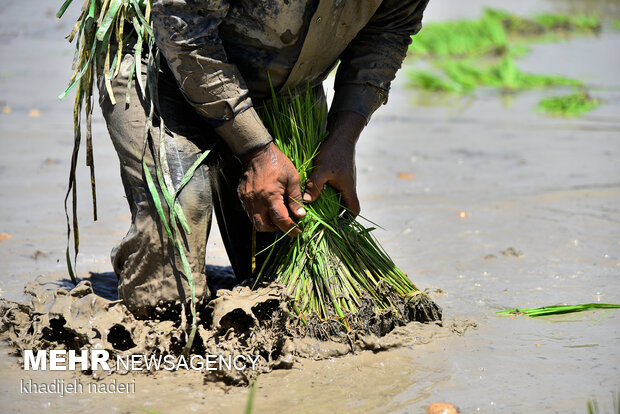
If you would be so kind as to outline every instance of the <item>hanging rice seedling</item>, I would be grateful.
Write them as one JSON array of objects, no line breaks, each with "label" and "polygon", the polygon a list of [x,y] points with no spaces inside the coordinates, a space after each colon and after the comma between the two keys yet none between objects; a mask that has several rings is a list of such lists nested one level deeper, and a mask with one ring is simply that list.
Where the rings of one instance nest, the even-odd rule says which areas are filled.
[{"label": "hanging rice seedling", "polygon": [[[165,231],[181,261],[190,290],[191,325],[188,329],[184,354],[188,353],[193,343],[197,328],[195,285],[192,273],[183,245],[182,231],[188,235],[192,231],[177,200],[181,191],[191,179],[197,167],[204,162],[211,150],[205,151],[188,170],[176,188],[169,173],[164,142],[164,120],[157,117],[158,110],[157,77],[159,69],[159,52],[155,44],[150,21],[151,0],[85,0],[78,18],[68,39],[71,43],[75,39],[76,46],[73,64],[74,72],[67,88],[58,98],[63,99],[75,88],[76,94],[74,109],[74,142],[68,188],[65,199],[68,243],[66,253],[68,272],[73,282],[77,283],[74,263],[79,251],[79,231],[77,215],[76,169],[82,134],[82,111],[86,119],[87,164],[90,168],[94,219],[97,219],[95,178],[91,128],[93,87],[97,77],[102,77],[111,103],[116,105],[117,99],[112,88],[112,79],[118,75],[123,55],[123,46],[130,38],[136,45],[124,102],[129,103],[132,82],[135,77],[142,95],[148,98],[149,112],[145,125],[143,154],[150,150],[154,156],[156,175],[154,179],[144,157],[142,161],[144,177]],[[66,0],[57,14],[60,19],[73,0]],[[70,219],[67,205],[70,194],[72,198],[72,218]],[[146,77],[142,76],[143,57],[147,64]],[[70,240],[73,232],[73,260],[70,253]],[[166,214],[159,192],[163,195],[168,214]],[[154,129],[154,118],[158,120],[159,127]]]},{"label": "hanging rice seedling", "polygon": [[[436,305],[410,281],[408,277],[398,268],[372,235],[373,228],[367,228],[351,217],[341,203],[339,193],[328,184],[319,199],[306,206],[307,214],[298,224],[302,231],[301,235],[256,253],[270,256],[259,273],[259,277],[274,278],[283,284],[291,298],[290,307],[298,317],[298,321],[305,326],[310,320],[327,321],[337,321],[349,331],[360,325],[356,315],[363,306],[368,306],[368,299],[375,309],[394,311],[401,320],[409,320],[412,316],[403,314],[421,304],[431,316],[425,315],[424,320],[440,319],[440,312]],[[272,99],[263,109],[261,115],[264,123],[271,132],[277,146],[295,164],[303,189],[312,171],[314,158],[321,144],[327,136],[325,129],[325,106],[309,88],[304,95],[279,98],[273,94]]]},{"label": "hanging rice seedling", "polygon": [[[64,99],[72,90],[76,91],[74,107],[74,144],[71,162],[68,188],[65,199],[65,208],[67,219],[67,235],[69,240],[73,232],[74,263],[79,251],[79,229],[77,215],[77,200],[76,177],[77,160],[82,138],[82,111],[86,119],[86,163],[90,168],[93,205],[93,218],[97,221],[96,193],[91,122],[92,118],[93,86],[98,76],[104,76],[105,85],[113,105],[117,102],[112,90],[111,79],[119,73],[124,41],[132,35],[136,35],[137,43],[126,99],[129,100],[129,92],[134,72],[141,73],[142,49],[146,44],[149,62],[155,64],[154,41],[150,24],[150,1],[142,0],[85,0],[77,21],[67,39],[71,42],[75,41],[75,53],[72,67],[74,71],[67,88],[58,98]],[[75,271],[68,244],[66,254],[68,269],[72,281],[76,283]],[[56,17],[61,18],[73,0],[65,0]],[[72,217],[70,221],[67,204],[70,195],[72,199]],[[136,76],[139,80],[142,91],[145,92],[145,86],[141,76]],[[113,45],[117,45],[116,51],[112,53]]]},{"label": "hanging rice seedling", "polygon": [[573,305],[563,305],[549,306],[534,308],[521,308],[511,309],[495,312],[500,316],[511,316],[526,315],[532,317],[548,316],[561,314],[578,312],[596,309],[616,309],[620,308],[620,304],[594,303],[589,304]]}]

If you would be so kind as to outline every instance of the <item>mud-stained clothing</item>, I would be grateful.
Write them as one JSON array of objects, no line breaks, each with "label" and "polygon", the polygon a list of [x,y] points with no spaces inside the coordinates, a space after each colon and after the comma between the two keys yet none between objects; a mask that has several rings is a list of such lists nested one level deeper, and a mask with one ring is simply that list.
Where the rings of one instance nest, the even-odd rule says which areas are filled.
[{"label": "mud-stained clothing", "polygon": [[[386,102],[390,84],[406,55],[411,36],[419,31],[423,12],[429,0],[229,0],[154,0],[152,12],[156,42],[163,56],[158,86],[160,114],[165,123],[164,138],[166,157],[174,187],[178,186],[184,174],[204,150],[215,144],[216,149],[181,192],[179,200],[192,231],[183,235],[184,245],[196,284],[197,298],[208,301],[209,295],[205,273],[205,250],[214,211],[231,264],[238,279],[243,280],[252,276],[252,226],[236,193],[242,168],[237,157],[270,141],[269,134],[258,118],[253,107],[269,97],[270,81],[279,93],[303,90],[309,85],[322,93],[321,83],[333,67],[339,63],[331,112],[354,111],[369,119],[378,106]],[[142,168],[143,155],[153,177],[156,173],[153,158],[159,156],[157,145],[143,152],[143,133],[149,107],[135,79],[132,83],[130,105],[123,103],[134,57],[131,44],[126,46],[119,73],[111,82],[118,104],[111,105],[103,80],[99,79],[100,102],[109,132],[120,160],[121,175],[132,216],[130,230],[112,253],[113,267],[119,279],[119,296],[133,312],[145,316],[161,302],[187,301],[190,296],[180,260],[163,229],[148,188]],[[255,252],[273,243],[276,233],[257,233]],[[145,61],[141,73],[133,76],[146,76]]]},{"label": "mud-stained clothing", "polygon": [[321,83],[340,60],[335,83],[335,94],[332,111],[352,110],[361,114],[368,120],[374,111],[387,100],[389,87],[406,54],[412,35],[420,31],[422,16],[428,0],[306,0],[215,0],[207,1],[185,0],[154,0],[152,13],[155,38],[185,96],[198,113],[218,128],[218,132],[235,154],[243,154],[264,144],[270,137],[252,108],[252,99],[269,97],[269,78],[279,92]]}]

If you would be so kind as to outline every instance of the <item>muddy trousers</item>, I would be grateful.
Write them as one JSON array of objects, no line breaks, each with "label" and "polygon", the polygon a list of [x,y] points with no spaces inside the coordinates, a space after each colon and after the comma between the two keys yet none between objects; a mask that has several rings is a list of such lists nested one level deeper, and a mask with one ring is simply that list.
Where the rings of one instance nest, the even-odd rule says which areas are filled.
[{"label": "muddy trousers", "polygon": [[[205,273],[206,247],[214,210],[227,253],[237,279],[241,281],[252,277],[252,226],[236,193],[241,173],[241,164],[220,141],[209,125],[201,118],[184,98],[166,64],[162,61],[158,85],[160,116],[165,126],[162,139],[157,119],[150,141],[151,145],[144,145],[144,132],[150,107],[136,79],[132,79],[128,105],[125,100],[133,54],[124,54],[119,74],[112,81],[112,88],[117,104],[112,103],[103,79],[99,78],[100,103],[109,133],[120,161],[120,173],[131,214],[131,225],[127,234],[112,251],[112,264],[119,281],[118,289],[119,297],[135,315],[146,318],[155,309],[174,303],[187,303],[191,297],[181,261],[163,226],[148,188],[142,164],[143,157],[154,180],[167,220],[169,216],[161,189],[158,184],[154,160],[159,160],[160,146],[164,147],[172,185],[177,189],[185,173],[205,150],[214,148],[206,160],[195,172],[193,177],[180,193],[178,200],[191,230],[190,234],[180,229],[184,249],[191,268],[198,300],[207,301],[210,296]],[[255,251],[259,251],[273,243],[276,236],[272,233],[256,233]],[[146,79],[146,62],[144,62],[141,77]],[[256,264],[261,265],[260,256]]]}]

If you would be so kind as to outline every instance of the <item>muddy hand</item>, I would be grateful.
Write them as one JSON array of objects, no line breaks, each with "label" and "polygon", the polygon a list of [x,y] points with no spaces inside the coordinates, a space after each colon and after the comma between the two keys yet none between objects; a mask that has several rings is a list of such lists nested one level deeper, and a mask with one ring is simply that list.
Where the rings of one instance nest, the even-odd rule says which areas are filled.
[{"label": "muddy hand", "polygon": [[270,144],[242,158],[243,172],[238,189],[238,195],[249,217],[258,232],[270,232],[280,230],[294,236],[301,232],[292,218],[303,218],[306,213],[302,206],[299,176],[293,164],[274,144]]},{"label": "muddy hand", "polygon": [[330,116],[328,126],[329,136],[321,146],[315,160],[315,167],[306,185],[303,201],[309,203],[318,199],[326,184],[330,185],[340,192],[343,205],[356,217],[360,211],[360,205],[356,189],[355,152],[355,146],[361,132],[365,125],[365,118],[355,112],[343,111]]}]

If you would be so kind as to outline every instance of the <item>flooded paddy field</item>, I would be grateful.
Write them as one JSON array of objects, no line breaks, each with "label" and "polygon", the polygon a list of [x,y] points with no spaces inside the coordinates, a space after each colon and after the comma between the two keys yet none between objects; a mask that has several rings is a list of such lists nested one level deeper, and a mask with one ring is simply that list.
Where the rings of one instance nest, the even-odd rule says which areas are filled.
[{"label": "flooded paddy field", "polygon": [[[477,1],[468,3],[431,0],[426,22],[478,17],[486,5],[529,16],[541,12],[579,13],[598,12],[604,17],[600,35],[576,37],[564,41],[531,45],[531,53],[516,60],[522,71],[563,75],[583,81],[602,104],[595,110],[578,118],[556,118],[535,112],[538,100],[563,91],[527,91],[506,96],[484,87],[467,96],[435,96],[409,88],[405,71],[420,64],[412,55],[394,83],[388,104],[376,113],[357,146],[358,177],[362,214],[384,227],[375,233],[380,242],[420,289],[428,288],[443,310],[445,323],[472,321],[478,326],[457,336],[451,329],[420,330],[408,345],[381,352],[363,351],[345,357],[298,361],[291,370],[278,370],[259,376],[254,412],[374,412],[420,413],[433,401],[449,401],[466,413],[585,413],[587,400],[596,399],[603,413],[612,411],[612,393],[620,390],[620,312],[597,311],[537,319],[496,317],[495,312],[506,308],[597,302],[620,303],[620,54],[620,30],[613,30],[613,21],[620,18],[619,8],[614,1]],[[0,232],[12,235],[0,243],[0,296],[12,300],[24,300],[23,286],[40,275],[59,282],[67,278],[64,260],[66,226],[62,207],[72,140],[72,100],[58,102],[56,96],[65,88],[73,51],[63,38],[70,30],[71,17],[60,22],[53,17],[56,5],[30,1],[5,0],[0,7],[0,106],[7,109],[0,116],[0,195],[4,203]],[[22,378],[45,383],[55,379],[93,381],[87,376],[63,372],[23,371],[5,343],[0,346],[0,403],[3,412],[140,412],[144,409],[160,412],[243,412],[249,390],[204,382],[201,373],[183,372],[114,376],[118,382],[135,383],[135,394],[29,395],[19,391]],[[129,217],[118,172],[118,162],[99,113],[93,122],[100,220],[90,220],[90,192],[87,167],[81,167],[79,182],[82,250],[77,262],[81,278],[89,279],[102,295],[115,295],[109,250],[128,229]],[[208,261],[216,272],[229,265],[221,240],[214,234],[207,249]]]}]

